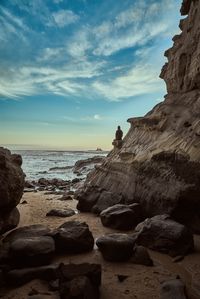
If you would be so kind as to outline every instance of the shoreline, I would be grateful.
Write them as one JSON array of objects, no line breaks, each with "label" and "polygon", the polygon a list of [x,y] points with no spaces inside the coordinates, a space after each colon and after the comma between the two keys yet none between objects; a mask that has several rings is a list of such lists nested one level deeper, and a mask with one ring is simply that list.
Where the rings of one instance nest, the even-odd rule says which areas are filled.
[{"label": "shoreline", "polygon": [[[195,235],[195,252],[184,257],[182,261],[174,263],[172,258],[168,255],[149,250],[148,251],[154,263],[154,267],[149,267],[141,265],[137,265],[130,262],[120,263],[113,263],[105,261],[101,255],[100,251],[95,246],[92,252],[81,254],[74,254],[59,256],[52,262],[58,263],[62,262],[69,263],[95,262],[102,264],[102,274],[101,299],[108,299],[112,298],[121,299],[129,298],[142,299],[150,298],[155,299],[159,299],[160,285],[163,281],[175,278],[178,274],[186,285],[188,293],[190,299],[197,299],[195,292],[195,287],[198,288],[198,283],[200,279],[200,236]],[[51,228],[55,228],[65,222],[73,220],[85,221],[88,225],[93,234],[95,239],[105,234],[119,231],[109,228],[104,227],[101,223],[100,218],[93,214],[89,213],[78,213],[73,216],[67,218],[49,217],[45,216],[48,211],[53,208],[61,208],[65,207],[75,209],[77,201],[75,200],[64,201],[56,200],[60,196],[54,195],[48,195],[43,192],[38,191],[37,193],[32,192],[24,193],[21,203],[25,200],[27,203],[18,205],[21,217],[20,222],[18,227],[33,224],[42,224],[47,225]],[[29,292],[34,289],[41,293],[47,293],[52,294],[48,289],[48,283],[35,280],[27,284],[16,289],[10,289],[4,290],[3,298],[8,299],[27,299]],[[117,275],[124,275],[129,276],[123,282],[119,282]],[[48,298],[57,298],[55,293],[50,297]],[[130,235],[133,231],[125,231]],[[49,200],[50,197],[54,199]]]}]

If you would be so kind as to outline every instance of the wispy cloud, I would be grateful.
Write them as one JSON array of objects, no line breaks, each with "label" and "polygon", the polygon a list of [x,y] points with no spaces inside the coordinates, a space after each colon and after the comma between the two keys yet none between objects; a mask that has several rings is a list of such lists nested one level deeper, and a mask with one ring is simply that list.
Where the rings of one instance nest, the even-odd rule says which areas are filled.
[{"label": "wispy cloud", "polygon": [[77,20],[78,22],[79,16],[74,13],[70,10],[60,10],[58,11],[54,13],[53,12],[53,17],[57,25],[57,26],[62,27],[64,27],[70,24],[72,24],[76,22]]},{"label": "wispy cloud", "polygon": [[[63,0],[54,0],[53,6],[41,0],[35,0],[31,2],[23,2],[19,7],[20,12],[4,7],[0,4],[0,41],[0,54],[4,53],[0,60],[0,96],[15,99],[22,96],[50,93],[65,96],[71,95],[90,98],[96,97],[111,101],[117,101],[143,94],[153,93],[163,89],[158,77],[161,65],[157,61],[158,51],[154,50],[158,48],[159,40],[171,34],[172,30],[177,30],[177,24],[168,17],[174,11],[174,0],[149,1],[137,0],[132,4],[121,9],[119,4],[114,3],[116,10],[106,11],[97,17],[92,15],[84,17],[86,11],[82,14],[69,9],[64,9]],[[94,120],[100,120],[100,116],[96,113]],[[14,0],[14,7],[19,4],[19,0]],[[18,38],[22,41],[13,45]],[[130,50],[129,54],[124,54],[126,49]],[[8,1],[11,8],[13,2]],[[117,58],[112,54],[118,54]]]},{"label": "wispy cloud", "polygon": [[[113,54],[120,50],[128,48],[146,44],[151,40],[159,35],[166,34],[172,26],[172,24],[167,18],[166,7],[164,3],[168,6],[165,1],[161,1],[158,3],[150,3],[146,1],[138,1],[128,9],[118,14],[113,20],[105,21],[101,24],[93,28],[93,33],[97,40],[98,40],[97,45],[93,52],[94,54],[99,56],[102,55],[108,56]],[[167,2],[172,2],[172,0]]]},{"label": "wispy cloud", "polygon": [[134,67],[128,72],[125,75],[117,77],[117,78],[108,82],[101,82],[97,81],[93,83],[93,87],[100,93],[111,101],[119,101],[119,100],[144,94],[156,92],[162,89],[159,79],[158,81],[158,74],[155,70],[153,66],[149,65],[139,65]]},{"label": "wispy cloud", "polygon": [[68,116],[64,116],[63,119],[69,122],[78,123],[81,121],[81,122],[100,121],[104,119],[104,117],[98,114],[93,114],[95,115],[88,115],[77,118],[77,117]]}]

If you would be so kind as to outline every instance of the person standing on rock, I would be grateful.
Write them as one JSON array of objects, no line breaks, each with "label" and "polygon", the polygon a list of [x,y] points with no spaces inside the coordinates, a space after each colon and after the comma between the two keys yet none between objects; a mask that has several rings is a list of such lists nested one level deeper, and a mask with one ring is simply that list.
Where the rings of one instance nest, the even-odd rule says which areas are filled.
[{"label": "person standing on rock", "polygon": [[115,134],[115,140],[122,140],[123,135],[123,131],[121,129],[119,125],[118,127]]}]

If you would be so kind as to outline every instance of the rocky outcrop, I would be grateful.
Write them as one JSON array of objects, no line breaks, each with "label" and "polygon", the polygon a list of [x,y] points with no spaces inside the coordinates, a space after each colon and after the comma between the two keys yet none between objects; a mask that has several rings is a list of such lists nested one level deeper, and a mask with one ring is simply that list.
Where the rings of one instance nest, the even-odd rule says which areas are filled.
[{"label": "rocky outcrop", "polygon": [[18,204],[22,196],[24,187],[24,174],[21,168],[22,163],[22,159],[20,155],[13,154],[7,149],[0,147],[0,235],[11,229],[15,228],[18,224],[20,215],[16,207]]},{"label": "rocky outcrop", "polygon": [[181,9],[182,15],[189,14],[186,18],[180,21],[181,34],[173,38],[174,43],[173,47],[165,52],[168,61],[162,69],[161,76],[166,82],[168,94],[165,96],[165,100],[143,117],[132,118],[128,120],[131,126],[129,131],[125,137],[121,148],[111,151],[105,161],[92,172],[87,178],[84,189],[78,198],[82,206],[89,201],[91,205],[99,200],[101,192],[97,193],[97,189],[123,196],[125,203],[137,202],[141,204],[143,212],[146,217],[167,213],[177,220],[188,225],[200,234],[200,189],[200,58],[200,2],[195,0],[184,0]]}]

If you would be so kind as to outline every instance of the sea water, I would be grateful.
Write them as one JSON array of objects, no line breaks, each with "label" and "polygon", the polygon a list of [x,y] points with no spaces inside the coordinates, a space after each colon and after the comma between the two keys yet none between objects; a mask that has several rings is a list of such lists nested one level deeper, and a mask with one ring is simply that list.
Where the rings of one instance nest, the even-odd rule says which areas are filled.
[{"label": "sea water", "polygon": [[16,153],[21,155],[23,160],[22,168],[26,176],[26,180],[37,180],[42,177],[48,179],[56,178],[66,180],[71,180],[77,176],[73,172],[73,166],[78,160],[82,160],[94,157],[95,156],[106,156],[109,152],[101,151],[59,151],[37,150],[16,150],[11,153]]}]

